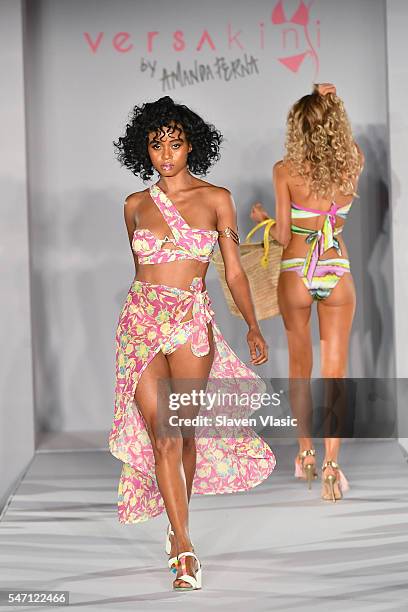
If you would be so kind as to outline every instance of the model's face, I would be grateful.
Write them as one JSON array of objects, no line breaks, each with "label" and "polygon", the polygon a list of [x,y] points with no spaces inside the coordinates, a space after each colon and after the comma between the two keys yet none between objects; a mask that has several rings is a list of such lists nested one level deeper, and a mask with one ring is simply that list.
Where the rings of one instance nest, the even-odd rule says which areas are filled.
[{"label": "model's face", "polygon": [[148,135],[148,152],[153,166],[160,175],[167,177],[176,176],[181,170],[186,169],[188,153],[193,149],[188,142],[184,132],[181,127],[175,126],[168,127],[163,127],[159,132],[150,132]]}]

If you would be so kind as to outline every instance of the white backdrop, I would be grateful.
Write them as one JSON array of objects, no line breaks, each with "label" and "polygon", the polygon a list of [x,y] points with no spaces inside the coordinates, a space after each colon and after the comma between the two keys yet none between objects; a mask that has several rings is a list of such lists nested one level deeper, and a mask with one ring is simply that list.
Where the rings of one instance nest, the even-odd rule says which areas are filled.
[{"label": "white backdrop", "polygon": [[[114,158],[112,143],[122,132],[132,105],[168,94],[191,107],[213,123],[226,135],[221,160],[207,179],[231,189],[237,203],[241,236],[250,228],[248,214],[251,203],[260,198],[272,211],[271,167],[283,154],[285,118],[290,104],[310,90],[314,81],[334,81],[346,104],[357,138],[367,157],[366,170],[345,233],[357,288],[358,306],[351,343],[350,375],[357,376],[394,376],[392,295],[393,289],[392,256],[388,200],[385,27],[383,0],[317,0],[311,4],[310,14],[296,12],[300,2],[284,1],[285,16],[273,11],[277,1],[207,0],[136,1],[124,0],[28,0],[26,47],[29,183],[35,383],[38,428],[60,430],[108,429],[112,417],[114,374],[114,333],[120,306],[133,278],[133,264],[123,220],[123,200],[126,194],[144,187],[143,183],[121,168]],[[207,283],[221,328],[238,354],[248,361],[244,324],[229,316],[214,270],[210,270]],[[270,361],[257,371],[266,376],[284,376],[287,371],[286,341],[280,318],[261,324],[270,347]],[[179,67],[183,70],[195,69],[195,61],[214,77],[197,84],[178,83],[168,75]],[[224,67],[238,60],[250,63],[249,75],[225,80]],[[142,71],[148,61],[155,69]]]}]

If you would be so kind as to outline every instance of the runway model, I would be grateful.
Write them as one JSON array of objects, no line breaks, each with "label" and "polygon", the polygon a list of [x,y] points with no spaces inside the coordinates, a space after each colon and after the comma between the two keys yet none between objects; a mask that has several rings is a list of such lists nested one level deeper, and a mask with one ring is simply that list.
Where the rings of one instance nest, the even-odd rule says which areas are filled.
[{"label": "runway model", "polygon": [[[230,192],[193,176],[204,175],[219,156],[221,134],[186,106],[175,104],[171,98],[165,97],[155,102],[135,107],[123,137],[116,142],[119,160],[137,176],[147,181],[157,172],[160,179],[148,189],[127,196],[124,208],[125,221],[135,264],[135,276],[120,314],[116,336],[116,397],[114,421],[109,440],[111,453],[124,462],[119,487],[118,513],[121,523],[137,523],[158,515],[166,510],[169,520],[165,551],[170,555],[169,566],[176,575],[173,587],[179,590],[201,589],[201,566],[190,539],[188,506],[192,492],[203,494],[225,493],[250,489],[268,477],[275,465],[275,458],[268,445],[250,430],[238,439],[231,437],[197,437],[193,428],[183,426],[164,435],[160,428],[165,420],[158,407],[160,381],[170,380],[172,391],[177,390],[179,381],[191,381],[189,391],[204,390],[209,378],[229,379],[234,377],[259,380],[258,376],[239,359],[228,345],[216,324],[204,280],[211,256],[218,241],[225,264],[226,280],[236,303],[249,327],[247,337],[252,365],[259,365],[267,361],[267,346],[257,323],[247,278],[240,264],[235,207]],[[192,417],[198,413],[198,408],[189,405],[187,414]]]},{"label": "runway model", "polygon": [[[344,106],[332,84],[322,84],[315,87],[312,94],[304,96],[293,105],[287,118],[286,156],[273,167],[273,178],[276,201],[276,223],[271,230],[271,236],[284,246],[278,289],[279,305],[287,335],[289,354],[289,377],[296,380],[291,383],[291,402],[304,424],[311,415],[300,414],[311,406],[310,385],[303,381],[310,378],[312,370],[312,346],[310,326],[311,306],[316,301],[319,324],[321,372],[322,378],[338,379],[346,376],[349,340],[356,302],[355,291],[346,247],[340,234],[351,207],[364,161],[363,153],[354,141]],[[326,437],[325,442],[325,455],[322,468],[322,498],[334,501],[341,499],[349,484],[337,462],[341,441],[339,437]],[[312,439],[306,434],[299,439],[299,452],[295,461],[295,476],[307,479],[310,489],[311,481],[317,477],[315,452]],[[269,217],[264,207],[259,202],[252,207],[251,218],[258,223]]]}]

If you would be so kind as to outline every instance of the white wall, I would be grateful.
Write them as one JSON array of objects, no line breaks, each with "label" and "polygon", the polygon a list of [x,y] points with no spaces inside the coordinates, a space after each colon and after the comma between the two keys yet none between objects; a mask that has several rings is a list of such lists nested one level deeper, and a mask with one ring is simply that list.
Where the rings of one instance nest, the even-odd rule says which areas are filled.
[{"label": "white wall", "polygon": [[0,131],[1,135],[0,164],[1,219],[0,228],[0,271],[1,285],[0,322],[0,509],[14,483],[32,458],[34,450],[32,368],[29,286],[26,163],[22,29],[21,3],[17,0],[3,0],[0,4],[0,73],[2,77],[0,103]]},{"label": "white wall", "polygon": [[[248,214],[251,203],[259,199],[272,209],[271,165],[283,154],[285,116],[290,105],[317,81],[333,80],[344,98],[358,141],[366,152],[367,164],[360,191],[345,232],[357,288],[358,306],[351,343],[350,375],[357,376],[394,376],[393,350],[392,261],[388,201],[384,3],[380,0],[358,0],[346,2],[315,0],[308,31],[295,23],[273,24],[270,16],[276,1],[218,0],[94,1],[28,0],[28,109],[33,285],[37,427],[58,430],[108,429],[113,414],[114,332],[120,306],[132,279],[133,265],[122,216],[124,195],[145,186],[115,161],[111,142],[122,133],[131,106],[163,95],[160,77],[164,68],[172,70],[179,60],[185,68],[193,67],[195,61],[213,66],[216,56],[230,61],[251,53],[258,61],[259,74],[227,82],[217,79],[164,92],[189,105],[216,124],[226,135],[222,159],[208,179],[231,188],[238,206],[241,236],[250,228]],[[236,351],[248,361],[244,324],[229,316],[213,269],[207,279],[221,329]],[[266,376],[284,376],[287,372],[287,346],[281,320],[277,318],[262,324],[270,349],[270,362],[257,371]],[[308,36],[319,59],[319,67],[309,53],[297,73],[289,70],[278,59],[308,51]],[[187,48],[177,52],[172,46],[172,33],[182,30]],[[208,30],[217,49],[213,50],[206,43],[200,52],[195,49],[204,30]],[[157,64],[154,78],[140,70],[142,57]],[[297,0],[284,2],[288,21],[298,5]],[[147,47],[147,32],[158,31],[151,54]],[[227,39],[229,24],[245,49]],[[122,41],[114,35],[125,30],[131,37]],[[92,53],[89,40],[98,48]]]},{"label": "white wall", "polygon": [[[394,297],[394,311],[396,346],[396,376],[400,378],[408,378],[408,361],[407,357],[408,337],[408,319],[407,315],[408,293],[408,256],[406,232],[408,225],[408,176],[407,172],[408,128],[407,104],[408,96],[408,68],[407,64],[408,50],[407,34],[408,30],[408,6],[406,0],[387,0],[387,54],[390,156],[393,247],[395,284]],[[407,395],[401,384],[398,408],[398,419],[401,444],[408,450],[408,424]]]}]

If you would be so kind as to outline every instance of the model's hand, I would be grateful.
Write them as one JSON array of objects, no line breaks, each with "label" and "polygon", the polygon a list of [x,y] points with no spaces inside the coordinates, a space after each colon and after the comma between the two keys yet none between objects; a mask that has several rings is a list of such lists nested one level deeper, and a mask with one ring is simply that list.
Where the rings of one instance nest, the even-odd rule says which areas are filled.
[{"label": "model's hand", "polygon": [[321,83],[319,84],[315,84],[315,89],[319,94],[323,96],[329,93],[337,94],[336,93],[336,88],[334,84],[330,83]]},{"label": "model's hand", "polygon": [[250,329],[247,335],[247,340],[249,347],[251,359],[251,363],[254,365],[260,365],[264,363],[268,360],[268,346],[259,329]]},{"label": "model's hand", "polygon": [[259,223],[269,218],[270,218],[267,212],[261,203],[258,202],[253,205],[251,209],[250,215],[251,221],[252,219],[255,223]]}]

